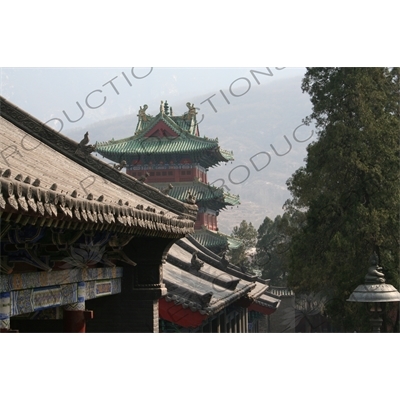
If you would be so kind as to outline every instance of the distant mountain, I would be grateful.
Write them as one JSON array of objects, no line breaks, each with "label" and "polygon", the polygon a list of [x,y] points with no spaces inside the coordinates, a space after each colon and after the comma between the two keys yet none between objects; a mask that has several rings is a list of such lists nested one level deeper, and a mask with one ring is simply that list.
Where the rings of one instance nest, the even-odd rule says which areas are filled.
[{"label": "distant mountain", "polygon": [[[234,151],[235,162],[209,169],[209,182],[219,186],[223,183],[232,193],[240,195],[241,204],[238,208],[222,211],[219,217],[219,227],[222,232],[228,233],[244,219],[258,227],[266,216],[273,218],[282,212],[282,206],[290,195],[286,188],[286,181],[304,162],[307,146],[316,136],[311,137],[312,127],[300,126],[304,117],[311,113],[311,105],[308,95],[303,95],[300,88],[302,76],[276,81],[258,86],[254,83],[246,94],[238,97],[232,96],[228,89],[223,91],[230,105],[219,91],[190,99],[182,99],[182,104],[171,104],[176,115],[187,111],[185,104],[189,101],[199,108],[198,115],[200,134],[212,138],[218,137],[221,148]],[[90,132],[91,143],[128,137],[133,135],[137,122],[137,115],[132,115],[102,121],[88,126],[84,129],[66,131],[64,134],[76,140],[81,140],[86,129]],[[158,104],[149,104],[149,110],[158,110]],[[235,93],[244,93],[246,88],[241,91],[237,87]]]}]

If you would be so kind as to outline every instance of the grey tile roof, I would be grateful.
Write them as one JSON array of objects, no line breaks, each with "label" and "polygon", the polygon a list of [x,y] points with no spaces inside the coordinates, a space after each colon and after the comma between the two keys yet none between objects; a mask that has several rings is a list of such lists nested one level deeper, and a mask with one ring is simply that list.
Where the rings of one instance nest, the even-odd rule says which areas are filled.
[{"label": "grey tile roof", "polygon": [[[170,250],[164,269],[164,282],[167,288],[168,292],[166,300],[175,302],[175,304],[181,304],[184,308],[188,307],[193,311],[198,311],[203,314],[212,315],[218,312],[249,292],[254,288],[255,284],[235,277],[205,262],[200,271],[195,271],[190,269],[192,253],[179,246],[179,244],[174,244]],[[200,299],[206,299],[206,295],[212,293],[212,295],[209,301]],[[230,288],[230,283],[233,283]]]},{"label": "grey tile roof", "polygon": [[[158,190],[122,173],[90,155],[82,158],[78,153],[79,145],[48,128],[32,117],[0,97],[1,102],[0,113],[0,148],[2,152],[0,159],[1,178],[0,208],[7,207],[15,212],[35,213],[50,218],[68,217],[83,223],[106,223],[121,226],[175,234],[187,234],[192,232],[198,207],[186,204],[164,195]],[[42,125],[43,132],[37,132]]]}]

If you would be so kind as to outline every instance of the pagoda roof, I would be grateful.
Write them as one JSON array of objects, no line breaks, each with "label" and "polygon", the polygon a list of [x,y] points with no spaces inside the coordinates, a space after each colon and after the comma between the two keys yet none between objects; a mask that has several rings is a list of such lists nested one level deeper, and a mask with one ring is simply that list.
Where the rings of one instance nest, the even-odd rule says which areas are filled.
[{"label": "pagoda roof", "polygon": [[198,208],[194,205],[186,204],[163,194],[158,190],[135,179],[108,165],[89,153],[94,149],[89,144],[88,134],[79,144],[60,134],[6,100],[0,97],[0,123],[1,127],[0,148],[13,151],[13,156],[0,158],[0,179],[1,183],[0,202],[0,211],[12,214],[22,214],[52,220],[56,225],[65,221],[89,228],[98,225],[112,230],[151,235],[155,233],[167,237],[180,237],[193,232]]},{"label": "pagoda roof", "polygon": [[203,228],[195,231],[192,235],[197,241],[205,247],[210,249],[217,248],[226,248],[235,249],[241,246],[242,242],[239,240],[227,235],[207,229],[207,228],[203,227]]},{"label": "pagoda roof", "polygon": [[142,162],[146,160],[156,160],[163,157],[180,156],[185,156],[190,157],[193,163],[197,163],[206,168],[216,165],[221,162],[233,161],[233,153],[220,148],[218,139],[212,139],[204,137],[200,137],[195,115],[192,119],[188,119],[187,114],[180,116],[171,116],[163,112],[161,112],[154,117],[149,115],[139,116],[139,121],[134,135],[125,139],[115,140],[111,140],[106,142],[96,143],[96,151],[103,156],[116,162],[120,162],[124,160],[129,164]]},{"label": "pagoda roof", "polygon": [[[196,204],[201,207],[206,207],[215,210],[219,210],[229,206],[236,206],[240,204],[239,196],[226,192],[221,188],[198,181],[190,182],[173,182],[173,188],[169,191],[168,195],[181,201],[185,201],[192,195],[196,200]],[[153,183],[151,185],[160,189],[164,188],[166,184],[157,183]]]}]

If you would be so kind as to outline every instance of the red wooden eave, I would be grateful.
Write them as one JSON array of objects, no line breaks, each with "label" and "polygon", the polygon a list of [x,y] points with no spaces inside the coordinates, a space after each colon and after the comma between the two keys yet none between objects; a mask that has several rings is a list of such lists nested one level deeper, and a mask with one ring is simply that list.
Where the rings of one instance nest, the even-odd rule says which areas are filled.
[{"label": "red wooden eave", "polygon": [[191,311],[190,308],[185,308],[181,305],[177,305],[172,301],[168,302],[163,298],[159,300],[159,316],[163,319],[185,328],[195,328],[199,327],[208,316],[197,311]]},{"label": "red wooden eave", "polygon": [[270,315],[276,311],[276,309],[263,306],[260,305],[254,302],[249,306],[248,310],[251,311],[255,311],[260,313],[264,315]]}]

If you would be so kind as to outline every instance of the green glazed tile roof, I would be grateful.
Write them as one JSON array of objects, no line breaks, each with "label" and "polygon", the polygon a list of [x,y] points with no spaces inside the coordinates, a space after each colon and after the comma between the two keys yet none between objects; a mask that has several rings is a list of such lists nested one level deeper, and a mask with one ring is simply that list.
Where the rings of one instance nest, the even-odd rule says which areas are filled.
[{"label": "green glazed tile roof", "polygon": [[192,235],[197,241],[205,247],[210,249],[223,247],[229,246],[230,249],[235,249],[241,246],[242,244],[240,241],[234,238],[227,235],[204,228],[203,229],[195,231]]},{"label": "green glazed tile roof", "polygon": [[[221,188],[202,183],[202,182],[195,181],[193,182],[181,183],[173,182],[173,189],[170,190],[169,195],[170,196],[184,202],[188,198],[190,194],[196,198],[196,202],[198,206],[202,206],[217,210],[223,209],[227,206],[236,206],[240,204],[239,196],[228,193]],[[153,184],[151,185],[161,189],[167,185],[159,183],[161,184]]]},{"label": "green glazed tile roof", "polygon": [[[113,140],[106,142],[96,143],[96,151],[105,157],[116,162],[121,162],[123,159],[129,163],[141,161],[156,160],[161,156],[181,155],[191,157],[193,162],[197,162],[206,168],[222,162],[233,161],[233,152],[220,149],[217,139],[211,139],[194,135],[197,129],[195,120],[188,121],[181,117],[175,116],[172,117],[160,112],[156,117],[147,116],[147,121],[139,120],[136,130],[135,135],[121,140]],[[159,122],[163,123],[177,136],[149,137],[145,135]]]}]

